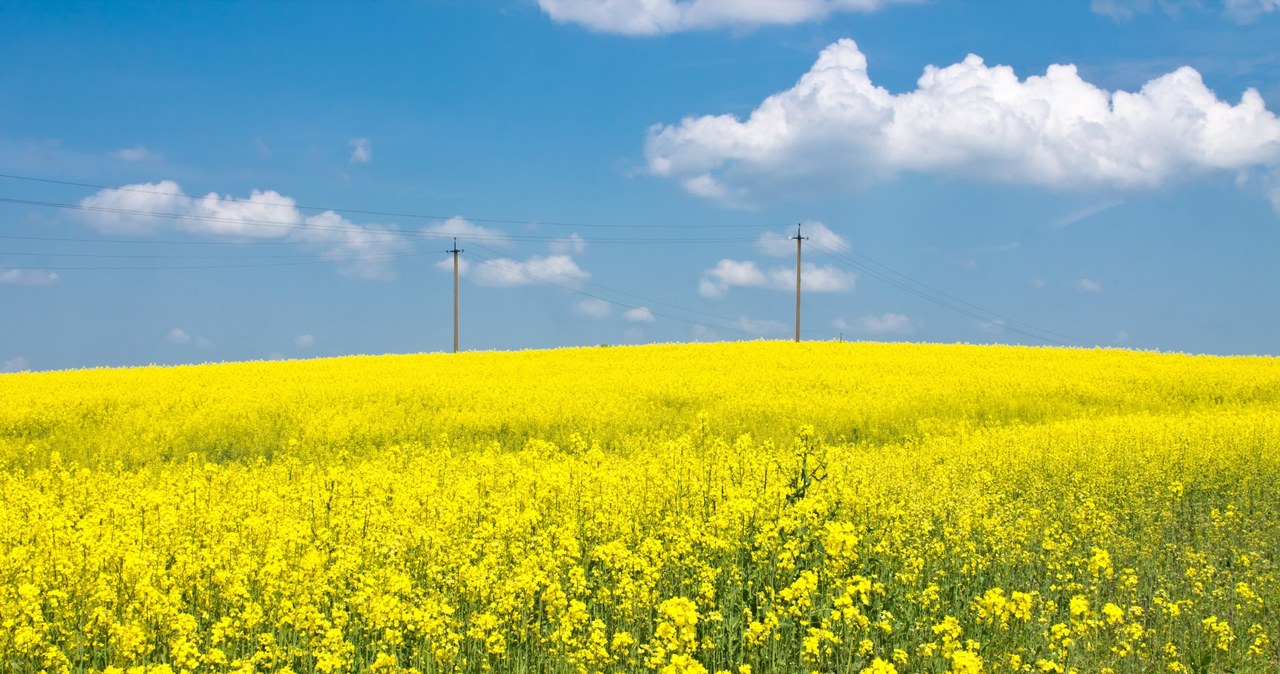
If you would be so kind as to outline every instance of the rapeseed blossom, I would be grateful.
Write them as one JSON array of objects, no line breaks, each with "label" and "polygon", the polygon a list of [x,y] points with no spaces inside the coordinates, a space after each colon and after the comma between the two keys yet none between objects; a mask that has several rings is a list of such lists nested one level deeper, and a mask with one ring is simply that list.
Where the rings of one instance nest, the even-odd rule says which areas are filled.
[{"label": "rapeseed blossom", "polygon": [[1273,671],[1280,614],[1280,367],[1275,359],[1007,347],[754,343],[407,356],[0,375],[0,671],[112,674],[537,671],[558,674],[619,673]]}]

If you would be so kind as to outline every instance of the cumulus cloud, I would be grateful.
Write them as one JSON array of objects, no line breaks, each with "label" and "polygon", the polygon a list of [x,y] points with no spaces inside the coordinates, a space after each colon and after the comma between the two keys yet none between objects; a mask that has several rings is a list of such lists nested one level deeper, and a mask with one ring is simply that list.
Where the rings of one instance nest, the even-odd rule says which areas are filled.
[{"label": "cumulus cloud", "polygon": [[152,160],[157,159],[158,155],[154,154],[144,146],[140,144],[129,148],[123,148],[112,153],[112,156],[122,161],[137,162]]},{"label": "cumulus cloud", "polygon": [[593,318],[604,318],[609,316],[611,312],[611,307],[610,303],[602,299],[594,298],[587,298],[582,300],[575,305],[575,309],[579,314]]},{"label": "cumulus cloud", "polygon": [[297,336],[294,340],[295,346],[306,348],[314,345],[316,340],[314,336],[310,334],[305,334]]},{"label": "cumulus cloud", "polygon": [[461,216],[455,216],[443,221],[435,223],[423,229],[423,232],[434,238],[455,237],[461,239],[477,240],[486,244],[503,246],[511,244],[507,234],[499,230],[482,226],[474,223]]},{"label": "cumulus cloud", "polygon": [[903,335],[913,333],[916,328],[910,318],[903,314],[895,313],[887,313],[880,315],[865,315],[851,322],[838,319],[834,322],[835,327],[843,331],[876,335]]},{"label": "cumulus cloud", "polygon": [[[699,295],[711,299],[717,299],[725,296],[731,287],[750,287],[780,290],[795,289],[795,267],[778,266],[763,270],[753,261],[740,261],[722,258],[715,267],[704,271],[699,284]],[[802,263],[801,278],[802,290],[810,292],[846,292],[853,289],[858,275],[831,266]]]},{"label": "cumulus cloud", "polygon": [[821,20],[833,13],[850,11],[871,12],[888,5],[920,0],[536,0],[543,11],[555,21],[565,23],[577,23],[595,31],[635,35],[653,35],[685,31],[726,27],[747,28],[773,24],[789,25]]},{"label": "cumulus cloud", "polygon": [[22,356],[18,356],[4,361],[2,371],[7,373],[22,372],[30,369],[28,360]]},{"label": "cumulus cloud", "polygon": [[[823,223],[818,221],[809,221],[802,224],[801,229],[801,235],[809,238],[808,244],[813,244],[832,252],[844,253],[852,250],[849,241],[832,230]],[[795,243],[793,238],[796,234],[794,228],[780,232],[769,232],[762,235],[757,242],[757,248],[761,253],[774,257],[792,257],[795,253]]]},{"label": "cumulus cloud", "polygon": [[360,279],[389,280],[395,277],[389,267],[389,257],[413,250],[408,241],[394,228],[378,224],[356,225],[332,210],[306,216],[298,208],[295,200],[272,190],[253,190],[246,199],[211,192],[201,197],[186,195],[175,181],[164,180],[159,182],[127,185],[121,188],[102,190],[81,200],[78,216],[100,231],[115,234],[144,235],[168,229],[240,241],[267,239],[289,240],[314,247],[323,259],[334,262],[343,275]]},{"label": "cumulus cloud", "polygon": [[372,158],[372,152],[371,141],[367,138],[357,138],[349,140],[349,144],[353,147],[349,160],[349,164],[358,164],[369,163]]},{"label": "cumulus cloud", "polygon": [[[477,284],[495,287],[509,287],[541,284],[558,285],[574,285],[589,278],[590,274],[579,267],[569,255],[534,256],[525,261],[506,258],[498,258],[483,261],[479,263],[460,266],[460,273],[467,276]],[[452,262],[448,260],[438,263],[438,267],[452,269]]]},{"label": "cumulus cloud", "polygon": [[191,342],[192,338],[186,331],[180,328],[173,328],[169,333],[167,338],[171,343],[178,344],[186,344]]},{"label": "cumulus cloud", "polygon": [[56,272],[38,269],[8,269],[0,267],[0,284],[24,285],[33,286],[47,286],[55,284],[60,280]]},{"label": "cumulus cloud", "polygon": [[1083,292],[1089,292],[1094,293],[1103,291],[1101,282],[1093,279],[1085,278],[1081,278],[1076,285],[1077,289]]},{"label": "cumulus cloud", "polygon": [[638,307],[626,311],[623,315],[624,320],[634,323],[653,323],[655,318],[651,310],[646,307]]},{"label": "cumulus cloud", "polygon": [[[1280,123],[1256,90],[1248,89],[1235,106],[1216,97],[1193,68],[1185,67],[1147,82],[1138,92],[1107,91],[1082,80],[1074,65],[1052,65],[1045,74],[1020,80],[1009,66],[988,66],[976,54],[947,67],[927,66],[913,91],[895,95],[870,81],[866,58],[853,40],[843,39],[827,47],[794,87],[766,98],[745,120],[729,114],[685,118],[677,124],[651,126],[644,148],[650,173],[674,179],[699,196],[829,188],[856,188],[906,172],[930,172],[1060,189],[1105,187],[1114,190],[1155,188],[1217,171],[1236,171],[1280,165]],[[718,190],[689,189],[691,179],[718,186]]]}]

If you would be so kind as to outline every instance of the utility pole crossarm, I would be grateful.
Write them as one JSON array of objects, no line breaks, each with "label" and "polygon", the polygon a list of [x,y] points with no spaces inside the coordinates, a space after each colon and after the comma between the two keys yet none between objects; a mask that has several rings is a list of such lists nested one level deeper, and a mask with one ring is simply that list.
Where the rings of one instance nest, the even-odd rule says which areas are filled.
[{"label": "utility pole crossarm", "polygon": [[798,344],[800,340],[800,312],[801,290],[801,255],[802,241],[809,238],[801,235],[801,226],[798,222],[796,235],[792,239],[796,240],[797,244],[796,271],[796,285],[795,340]]}]

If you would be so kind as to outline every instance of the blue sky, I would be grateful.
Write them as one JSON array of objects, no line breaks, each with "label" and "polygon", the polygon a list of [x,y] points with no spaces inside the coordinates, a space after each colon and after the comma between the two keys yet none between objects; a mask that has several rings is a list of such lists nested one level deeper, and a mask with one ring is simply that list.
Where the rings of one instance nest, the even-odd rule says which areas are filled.
[{"label": "blue sky", "polygon": [[445,0],[395,3],[7,3],[0,7],[0,311],[0,371],[449,350],[452,346],[452,235],[462,249],[462,348],[500,349],[725,339],[790,338],[794,316],[794,225],[805,223],[803,336],[812,339],[1058,344],[1216,353],[1277,354],[1280,229],[1280,4],[1275,0],[1100,0],[1075,2],[606,0]]}]

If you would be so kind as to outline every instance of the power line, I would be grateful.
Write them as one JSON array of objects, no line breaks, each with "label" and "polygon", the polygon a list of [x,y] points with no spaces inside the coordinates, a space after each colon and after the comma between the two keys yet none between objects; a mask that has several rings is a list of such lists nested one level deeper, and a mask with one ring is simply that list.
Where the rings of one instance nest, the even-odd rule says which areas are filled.
[{"label": "power line", "polygon": [[[609,293],[632,298],[648,304],[663,306],[679,311],[700,316],[722,324],[713,327],[753,337],[761,337],[759,333],[736,327],[741,321],[693,309],[683,307],[607,287],[597,283],[570,276],[564,273],[530,261],[511,257],[496,258],[475,254],[480,259],[500,268],[517,274],[536,282],[546,283],[574,293],[629,309],[649,308],[631,304],[588,292],[564,283],[558,283],[548,280],[545,275],[541,276],[531,274],[520,267],[507,264],[506,259],[524,267],[540,267],[544,273],[564,278],[567,282],[588,285]],[[654,315],[692,325],[701,325],[699,321],[656,311],[648,310]],[[503,253],[478,245],[472,246],[499,255]]]},{"label": "power line", "polygon": [[[994,320],[998,321],[1003,329],[1046,343],[1065,347],[1069,344],[1044,336],[1050,335],[1078,345],[1088,345],[1087,341],[1061,334],[1010,318],[955,297],[873,261],[863,255],[859,256],[906,281],[900,281],[887,274],[872,268],[867,264],[858,262],[815,240],[814,244],[834,259],[919,298],[955,312],[985,323],[990,323]],[[973,310],[965,309],[966,305]]]},{"label": "power line", "polygon": [[316,255],[272,255],[268,254],[242,255],[182,255],[160,254],[124,254],[102,253],[58,253],[19,251],[0,251],[0,255],[32,257],[75,258],[134,259],[182,259],[199,260],[204,259],[215,260],[238,259],[291,259],[312,258]]},{"label": "power line", "polygon": [[[449,239],[459,233],[446,231],[434,232],[424,231],[410,232],[357,225],[335,226],[274,220],[232,218],[197,214],[150,211],[79,204],[0,197],[0,203],[56,208],[134,216],[213,223],[225,223],[237,225],[254,225],[285,230],[312,232],[335,232],[347,234],[374,235],[388,239],[398,238],[413,239]],[[585,242],[596,244],[656,244],[679,243],[716,243],[756,241],[756,237],[596,237],[591,238],[579,237]],[[465,237],[499,242],[563,242],[567,237],[556,235],[543,235],[467,232]],[[15,235],[0,235],[0,238],[42,240],[64,240],[108,242],[127,242],[122,240],[51,237],[30,237]],[[246,232],[213,232],[225,236],[255,236]],[[268,243],[282,243],[272,242],[245,241],[244,244]],[[302,240],[289,243],[316,243]]]},{"label": "power line", "polygon": [[413,252],[409,253],[365,254],[333,256],[314,256],[310,259],[291,262],[255,263],[207,265],[123,266],[6,266],[0,267],[6,270],[29,271],[130,271],[207,270],[294,266],[314,264],[326,264],[379,261],[392,259],[422,256],[426,253]]},{"label": "power line", "polygon": [[[1082,345],[1088,341],[1044,329],[984,308],[923,283],[856,252],[849,252],[860,262],[814,240],[822,251],[840,262],[920,298],[979,321],[1001,323],[1004,329],[1044,342],[1063,345],[1045,334]],[[373,235],[387,242],[397,239],[449,239],[456,232],[410,232],[356,225],[337,226],[289,221],[233,218],[187,213],[173,213],[69,203],[0,197],[0,203],[58,208],[123,215],[267,227],[299,231]],[[417,253],[373,254],[319,257],[300,255],[135,255],[96,253],[7,252],[3,255],[70,258],[205,260],[280,259],[300,261],[212,265],[5,267],[11,270],[188,270],[286,266],[361,260],[381,260],[421,255]],[[325,245],[335,241],[184,241],[12,235],[0,235],[0,239],[80,243],[178,245]],[[219,203],[225,203],[418,219],[449,220],[447,216],[314,206],[285,202],[274,203],[217,196]],[[591,244],[637,244],[716,243],[756,241],[757,237],[578,237]],[[633,229],[765,229],[775,225],[631,225],[594,223],[536,222],[540,225],[588,228]],[[0,173],[0,178],[123,192],[135,192],[198,200],[206,198],[134,187],[113,187],[88,183]],[[496,242],[565,242],[564,236],[469,232],[466,238]],[[731,324],[733,320],[585,282],[603,290]],[[536,221],[482,218],[465,218],[471,222],[526,225]],[[797,230],[797,340],[799,331],[800,299],[800,242]],[[629,308],[639,308],[562,286],[572,291]],[[254,236],[244,232],[212,232],[232,236]],[[745,334],[755,333],[727,328]]]},{"label": "power line", "polygon": [[[660,225],[646,224],[635,225],[614,223],[563,222],[483,218],[466,217],[467,221],[494,224],[524,225],[535,224],[541,226],[589,228],[630,229],[765,229],[784,225],[698,224]],[[341,213],[429,220],[447,220],[455,216],[450,216],[355,209],[329,206],[318,206],[293,203],[252,201],[233,197],[217,196],[220,201],[235,203],[246,203],[261,206],[296,208],[300,210],[329,211]],[[181,197],[198,200],[206,197],[131,187],[117,187],[81,182],[0,173],[0,178],[14,180],[96,189],[159,195],[170,197]]]}]

